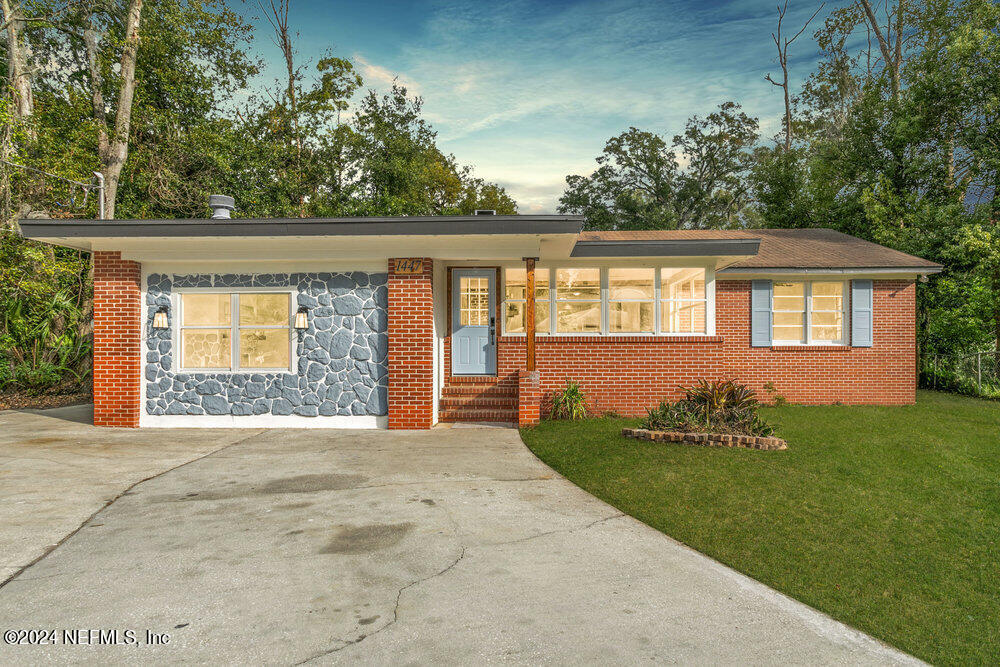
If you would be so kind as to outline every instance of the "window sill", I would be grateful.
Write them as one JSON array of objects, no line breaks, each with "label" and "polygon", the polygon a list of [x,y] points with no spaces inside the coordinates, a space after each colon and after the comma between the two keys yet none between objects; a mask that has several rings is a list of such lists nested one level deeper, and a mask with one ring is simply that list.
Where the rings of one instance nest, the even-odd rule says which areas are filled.
[{"label": "window sill", "polygon": [[[598,343],[602,342],[623,343],[671,344],[676,343],[720,343],[724,340],[722,336],[692,335],[619,334],[559,334],[555,335],[539,334],[535,338],[536,344],[557,344],[565,342],[583,342]],[[500,342],[517,342],[526,340],[525,334],[506,334],[500,338]]]},{"label": "window sill", "polygon": [[847,352],[851,350],[851,346],[843,344],[778,344],[769,346],[769,349],[776,351],[792,351],[801,352],[805,351],[820,352]]}]

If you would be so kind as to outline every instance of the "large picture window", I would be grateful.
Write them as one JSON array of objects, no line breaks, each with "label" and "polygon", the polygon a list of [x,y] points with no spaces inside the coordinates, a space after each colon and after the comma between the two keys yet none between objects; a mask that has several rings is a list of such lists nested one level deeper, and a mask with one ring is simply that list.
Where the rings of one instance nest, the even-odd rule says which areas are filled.
[{"label": "large picture window", "polygon": [[661,307],[661,332],[673,334],[706,334],[707,312],[707,297],[705,283],[705,270],[701,268],[662,268],[661,273],[661,287],[660,291]]},{"label": "large picture window", "polygon": [[[701,267],[681,268],[632,267],[584,268],[536,268],[536,334],[583,334],[628,335],[632,334],[703,335],[713,331],[712,314],[713,292],[706,278],[707,270]],[[526,269],[511,267],[504,270],[504,334],[525,334]]]},{"label": "large picture window", "polygon": [[290,322],[291,296],[288,292],[247,293],[199,293],[180,294],[180,326],[179,339],[181,366],[187,370],[286,370],[290,369],[291,353]]},{"label": "large picture window", "polygon": [[556,270],[556,330],[561,333],[600,333],[602,329],[601,304],[601,270],[596,268],[568,268]]},{"label": "large picture window", "polygon": [[844,330],[845,312],[845,283],[841,281],[774,281],[773,286],[773,314],[772,337],[775,344],[843,344],[845,340]]}]

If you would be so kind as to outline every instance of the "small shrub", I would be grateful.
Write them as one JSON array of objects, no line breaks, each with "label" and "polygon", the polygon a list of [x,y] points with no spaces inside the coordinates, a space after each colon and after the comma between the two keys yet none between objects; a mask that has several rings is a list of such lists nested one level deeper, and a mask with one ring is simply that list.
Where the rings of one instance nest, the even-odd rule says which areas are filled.
[{"label": "small shrub", "polygon": [[676,402],[661,401],[659,405],[647,411],[647,416],[641,424],[642,428],[653,430],[667,430],[685,432],[702,432],[760,436],[772,436],[775,430],[759,416],[759,404],[752,390],[731,380],[710,382],[702,380],[694,387],[685,389],[685,398]]},{"label": "small shrub", "polygon": [[765,390],[768,392],[772,402],[775,406],[780,407],[787,404],[787,399],[782,394],[778,393],[773,382],[769,381],[763,385]]},{"label": "small shrub", "polygon": [[578,382],[568,381],[566,387],[553,395],[551,415],[552,419],[564,419],[575,420],[585,418],[587,413],[585,402],[587,397]]}]

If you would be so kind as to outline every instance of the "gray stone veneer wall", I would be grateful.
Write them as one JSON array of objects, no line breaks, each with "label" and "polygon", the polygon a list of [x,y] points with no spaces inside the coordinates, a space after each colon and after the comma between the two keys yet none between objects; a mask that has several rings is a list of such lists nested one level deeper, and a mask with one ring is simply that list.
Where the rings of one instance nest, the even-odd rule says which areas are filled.
[{"label": "gray stone veneer wall", "polygon": [[[145,410],[148,415],[298,415],[308,417],[342,415],[387,415],[387,273],[338,273],[149,275],[147,279],[146,313]],[[170,298],[173,289],[186,287],[242,288],[265,287],[289,287],[295,294],[296,305],[309,308],[308,330],[291,332],[297,353],[296,372],[286,373],[244,371],[191,373],[172,371],[174,357],[172,334],[176,322]],[[170,329],[156,330],[151,327],[154,312],[162,305],[168,306]]]}]

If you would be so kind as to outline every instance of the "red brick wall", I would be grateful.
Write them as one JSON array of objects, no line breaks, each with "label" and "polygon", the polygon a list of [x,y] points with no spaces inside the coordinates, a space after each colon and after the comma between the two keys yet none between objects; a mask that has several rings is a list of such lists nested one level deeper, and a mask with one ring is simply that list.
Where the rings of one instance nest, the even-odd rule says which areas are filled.
[{"label": "red brick wall", "polygon": [[388,426],[392,429],[423,429],[432,427],[434,395],[433,378],[434,374],[433,355],[433,305],[432,260],[425,257],[421,274],[395,274],[393,258],[389,260],[388,290]]},{"label": "red brick wall", "polygon": [[520,370],[518,374],[518,425],[522,427],[536,425],[540,420],[540,406],[542,397],[539,371]]},{"label": "red brick wall", "polygon": [[98,426],[139,427],[141,371],[141,264],[121,259],[119,252],[96,251],[94,255],[94,329],[93,366],[94,424]]},{"label": "red brick wall", "polygon": [[[915,400],[915,289],[912,281],[874,281],[874,346],[870,348],[830,347],[807,347],[755,348],[750,345],[750,281],[720,281],[716,283],[716,337],[537,337],[536,342],[537,367],[540,372],[543,402],[570,379],[581,382],[594,408],[599,411],[612,410],[624,415],[640,414],[663,398],[677,399],[681,394],[679,385],[689,385],[700,379],[736,379],[754,388],[762,401],[770,400],[764,384],[774,383],[775,392],[796,403],[909,404]],[[498,344],[498,374],[514,379],[524,364],[525,346],[524,337],[504,336]]]}]

